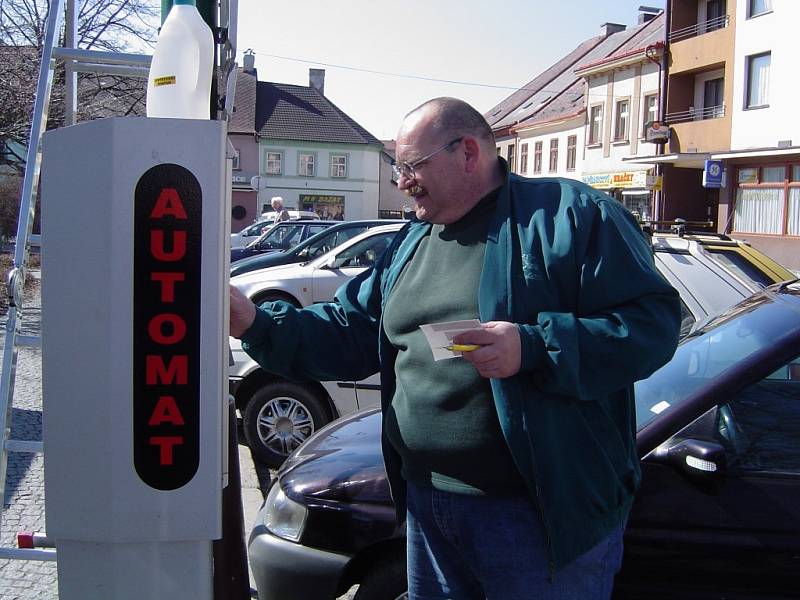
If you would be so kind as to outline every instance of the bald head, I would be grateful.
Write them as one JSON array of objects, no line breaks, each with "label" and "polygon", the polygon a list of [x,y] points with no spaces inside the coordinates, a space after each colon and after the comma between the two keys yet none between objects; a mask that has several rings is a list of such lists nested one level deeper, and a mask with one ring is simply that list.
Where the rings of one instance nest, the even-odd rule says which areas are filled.
[{"label": "bald head", "polygon": [[415,124],[422,119],[426,119],[426,128],[429,135],[443,140],[452,139],[466,135],[476,137],[485,152],[495,153],[495,139],[492,129],[481,114],[469,104],[460,99],[449,97],[439,97],[425,102],[408,113],[405,117],[401,131]]},{"label": "bald head", "polygon": [[471,210],[488,192],[502,185],[505,175],[497,158],[493,132],[481,114],[465,102],[454,98],[443,97],[428,101],[407,114],[397,136],[396,159],[403,168],[399,170],[398,189],[415,199],[415,211],[418,218],[429,222],[446,224],[454,222]]}]

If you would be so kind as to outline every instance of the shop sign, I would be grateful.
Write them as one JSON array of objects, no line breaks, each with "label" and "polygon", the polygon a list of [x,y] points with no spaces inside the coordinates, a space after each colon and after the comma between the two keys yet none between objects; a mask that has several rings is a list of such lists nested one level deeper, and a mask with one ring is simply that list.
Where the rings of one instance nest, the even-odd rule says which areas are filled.
[{"label": "shop sign", "polygon": [[597,189],[613,189],[648,188],[646,171],[634,171],[632,172],[622,172],[599,174],[589,174],[583,176],[583,182]]},{"label": "shop sign", "polygon": [[231,178],[232,185],[236,188],[245,188],[249,190],[252,189],[251,184],[251,180],[255,174],[250,173],[238,172],[233,172]]},{"label": "shop sign", "polygon": [[333,195],[300,194],[299,199],[301,204],[323,204],[340,205],[344,204],[345,196]]},{"label": "shop sign", "polygon": [[702,179],[702,186],[705,188],[718,188],[722,187],[723,169],[722,161],[716,160],[705,160],[704,165],[704,169]]}]

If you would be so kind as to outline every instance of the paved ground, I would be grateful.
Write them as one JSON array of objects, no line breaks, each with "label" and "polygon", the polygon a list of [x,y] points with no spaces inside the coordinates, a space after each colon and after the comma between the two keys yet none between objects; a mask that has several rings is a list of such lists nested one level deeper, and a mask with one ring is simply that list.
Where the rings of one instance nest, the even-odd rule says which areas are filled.
[{"label": "paved ground", "polygon": [[[20,531],[45,532],[43,455],[9,453],[5,503],[0,522],[0,547],[12,547],[16,545],[16,534]],[[18,355],[15,395],[11,416],[11,439],[42,441],[41,353],[40,349],[20,348]],[[57,580],[57,567],[55,562],[0,560],[0,600],[54,600],[58,599]],[[253,462],[249,448],[240,443],[239,452],[242,486],[242,497],[245,519],[245,532],[249,532],[263,500],[263,496],[270,479],[269,470]],[[41,306],[37,281],[26,293],[23,334],[40,334]],[[0,356],[2,355],[6,320],[5,315],[0,318]],[[351,600],[355,592],[351,591],[339,600]],[[251,576],[252,597],[256,596]]]}]

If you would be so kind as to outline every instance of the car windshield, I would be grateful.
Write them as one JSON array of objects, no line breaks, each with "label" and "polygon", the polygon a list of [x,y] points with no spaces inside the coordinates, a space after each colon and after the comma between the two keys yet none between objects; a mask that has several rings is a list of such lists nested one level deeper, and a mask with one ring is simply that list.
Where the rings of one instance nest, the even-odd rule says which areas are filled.
[{"label": "car windshield", "polygon": [[262,222],[258,222],[251,225],[244,229],[241,233],[242,235],[247,237],[261,235],[265,229],[273,224],[273,221],[264,221]]},{"label": "car windshield", "polygon": [[287,249],[292,247],[300,241],[304,225],[298,224],[296,225],[279,225],[275,227],[255,242],[256,247],[263,249],[276,248]]},{"label": "car windshield", "polygon": [[753,354],[769,348],[775,341],[790,330],[800,328],[800,312],[796,304],[772,299],[774,293],[768,292],[755,295],[730,311],[700,326],[680,343],[673,359],[648,378],[635,384],[637,419],[637,429],[641,430],[658,415],[675,407],[694,395]]}]

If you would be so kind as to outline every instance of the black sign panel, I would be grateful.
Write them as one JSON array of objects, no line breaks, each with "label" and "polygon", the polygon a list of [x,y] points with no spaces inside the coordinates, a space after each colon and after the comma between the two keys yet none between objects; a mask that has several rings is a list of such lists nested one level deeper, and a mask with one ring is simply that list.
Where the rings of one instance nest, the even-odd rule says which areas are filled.
[{"label": "black sign panel", "polygon": [[199,466],[200,372],[201,235],[202,217],[202,192],[196,177],[184,167],[173,164],[163,164],[150,169],[139,179],[135,191],[134,222],[133,401],[133,449],[135,469],[142,481],[158,490],[172,490],[182,487],[193,478]]}]

